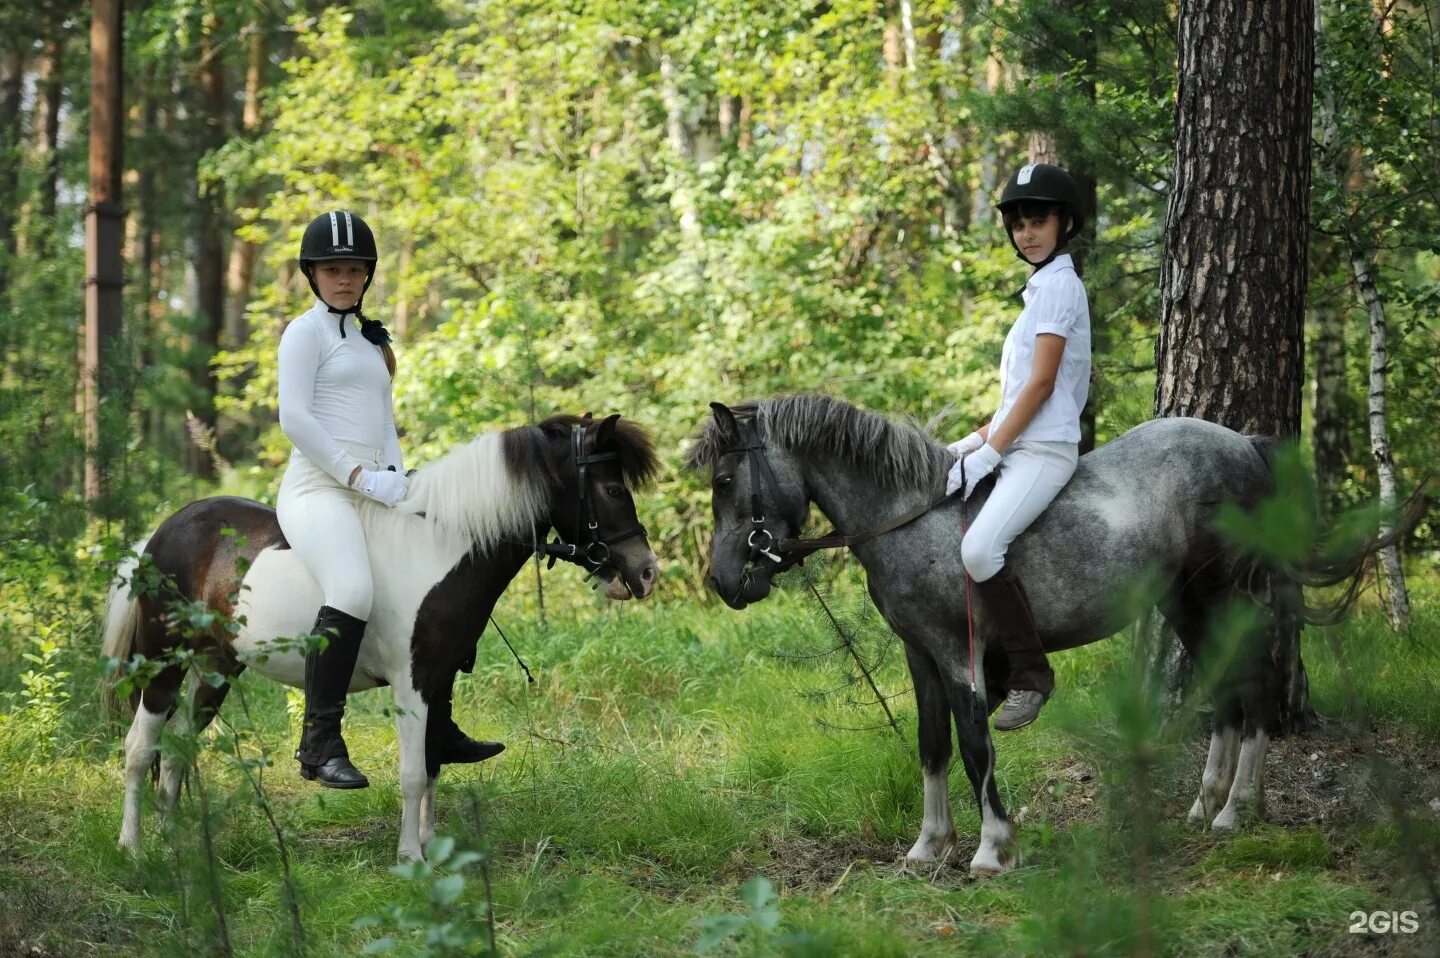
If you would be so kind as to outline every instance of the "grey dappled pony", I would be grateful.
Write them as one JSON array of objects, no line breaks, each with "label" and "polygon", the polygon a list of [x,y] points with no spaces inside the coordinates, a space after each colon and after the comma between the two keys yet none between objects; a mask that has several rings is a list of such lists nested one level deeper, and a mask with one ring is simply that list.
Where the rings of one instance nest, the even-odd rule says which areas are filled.
[{"label": "grey dappled pony", "polygon": [[[1148,421],[1082,458],[1074,477],[1043,515],[1012,546],[1007,557],[1027,589],[1038,631],[1047,651],[1069,649],[1113,635],[1150,606],[1158,605],[1190,654],[1205,663],[1219,617],[1237,601],[1258,606],[1263,615],[1307,616],[1299,585],[1333,584],[1359,574],[1362,553],[1329,567],[1273,571],[1223,541],[1213,525],[1222,503],[1253,510],[1274,487],[1264,441],[1192,417]],[[751,544],[758,517],[775,543],[800,534],[812,501],[842,534],[854,535],[940,498],[954,457],[920,430],[827,396],[781,396],[728,408],[715,402],[688,458],[691,467],[711,467],[714,526],[710,585],[735,610],[767,597],[775,565]],[[970,656],[961,552],[962,507],[976,515],[990,488],[983,484],[967,505],[954,496],[902,527],[853,547],[878,610],[903,643],[917,701],[919,749],[924,779],[924,820],[907,860],[932,862],[948,852],[956,840],[947,787],[952,721],[982,817],[981,842],[970,864],[971,873],[988,876],[1008,870],[1018,861],[1014,832],[994,784],[995,756],[986,716],[1004,696],[1005,658],[981,604],[975,603],[975,663]],[[1242,813],[1259,810],[1263,759],[1276,722],[1281,676],[1271,659],[1266,629],[1250,631],[1216,682],[1214,726],[1202,786],[1189,818],[1233,829]],[[773,470],[769,479],[750,462],[758,453]]]}]

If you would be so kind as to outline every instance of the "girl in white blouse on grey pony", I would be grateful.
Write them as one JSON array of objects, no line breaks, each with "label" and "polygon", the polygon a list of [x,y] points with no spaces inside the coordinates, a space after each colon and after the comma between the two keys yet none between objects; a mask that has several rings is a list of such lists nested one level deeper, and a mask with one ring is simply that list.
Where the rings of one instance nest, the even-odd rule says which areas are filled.
[{"label": "girl in white blouse on grey pony", "polygon": [[[328,637],[324,648],[309,652],[306,659],[304,728],[297,754],[303,777],[333,788],[364,788],[370,783],[351,763],[340,731],[345,699],[371,609],[372,572],[357,508],[361,495],[393,508],[405,495],[407,485],[393,412],[392,379],[397,365],[385,326],[362,315],[362,301],[375,273],[377,249],[372,231],[357,214],[336,210],[312,220],[302,238],[299,264],[318,300],[285,328],[279,347],[279,415],[281,428],[294,447],[277,499],[277,517],[285,537],[322,590],[324,601],[311,632]],[[497,743],[472,741],[453,725],[449,700],[433,706],[428,720],[441,732],[443,762],[481,761],[504,749]]]},{"label": "girl in white blouse on grey pony", "polygon": [[1044,510],[1073,475],[1077,465],[1081,413],[1088,396],[1091,362],[1090,319],[1085,290],[1066,248],[1083,226],[1078,185],[1065,170],[1046,164],[1028,164],[1011,176],[998,204],[1008,236],[1018,255],[1034,269],[1022,293],[1024,308],[1004,341],[1000,368],[1001,403],[989,422],[949,448],[958,458],[950,474],[947,493],[960,488],[963,467],[964,497],[968,499],[977,484],[999,468],[993,491],[968,528],[962,544],[962,560],[987,609],[997,621],[1010,666],[1006,698],[994,722],[996,730],[1014,730],[1032,723],[1055,687],[1054,676],[1037,635],[1024,589],[1004,560],[1009,546]]}]

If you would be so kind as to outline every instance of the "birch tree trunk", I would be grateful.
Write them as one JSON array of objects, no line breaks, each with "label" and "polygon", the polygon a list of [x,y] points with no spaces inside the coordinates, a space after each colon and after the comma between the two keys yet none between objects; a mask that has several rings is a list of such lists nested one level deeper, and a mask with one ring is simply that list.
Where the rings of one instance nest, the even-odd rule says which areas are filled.
[{"label": "birch tree trunk", "polygon": [[677,74],[669,52],[662,52],[660,58],[661,93],[666,115],[667,138],[671,150],[681,162],[682,171],[678,175],[672,194],[671,204],[678,217],[682,236],[687,242],[698,243],[701,238],[699,215],[689,179],[689,169],[695,158],[694,138],[686,121],[687,105],[679,90]]},{"label": "birch tree trunk", "polygon": [[[1381,506],[1388,514],[1395,509],[1398,499],[1394,460],[1389,443],[1386,413],[1387,329],[1385,308],[1375,281],[1370,251],[1348,230],[1345,237],[1355,282],[1369,319],[1370,345],[1368,419],[1371,452],[1376,462]],[[1379,552],[1380,575],[1385,587],[1384,606],[1391,627],[1397,630],[1408,629],[1410,622],[1410,604],[1397,546],[1390,546]],[[1381,531],[1388,532],[1393,527],[1385,522]]]},{"label": "birch tree trunk", "polygon": [[[1165,251],[1161,275],[1162,327],[1157,346],[1156,414],[1201,417],[1248,434],[1293,438],[1299,435],[1303,369],[1303,329],[1308,243],[1314,13],[1313,0],[1275,0],[1260,10],[1246,0],[1181,0],[1178,13],[1179,78],[1176,111],[1176,158],[1174,184],[1167,211]],[[1273,623],[1272,658],[1284,670],[1286,686],[1279,717],[1285,731],[1303,728],[1311,719],[1297,623],[1282,615]]]},{"label": "birch tree trunk", "polygon": [[[1367,418],[1371,453],[1376,462],[1381,508],[1392,514],[1398,499],[1395,465],[1389,443],[1386,407],[1388,351],[1386,311],[1375,275],[1375,250],[1364,237],[1365,225],[1352,216],[1342,226],[1340,239],[1360,301],[1366,310],[1370,333]],[[1342,142],[1333,101],[1329,95],[1320,98],[1321,162],[1329,179],[1355,193],[1361,191],[1373,172],[1365,166],[1364,153],[1354,142]],[[1379,574],[1383,588],[1383,607],[1392,630],[1409,629],[1410,605],[1397,545],[1379,551]],[[1376,28],[1384,32],[1390,28],[1385,10],[1379,13]],[[1320,9],[1316,9],[1316,33],[1326,29]],[[1317,465],[1320,457],[1320,421],[1317,409]],[[1393,526],[1384,522],[1382,532],[1389,532]]]}]

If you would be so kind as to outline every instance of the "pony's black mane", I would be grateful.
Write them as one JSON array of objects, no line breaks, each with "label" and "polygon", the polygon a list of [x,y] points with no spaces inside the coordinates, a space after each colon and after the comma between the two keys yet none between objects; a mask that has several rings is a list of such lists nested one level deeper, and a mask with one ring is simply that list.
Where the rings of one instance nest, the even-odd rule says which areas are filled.
[{"label": "pony's black mane", "polygon": [[[949,453],[916,424],[895,421],[833,397],[812,394],[782,396],[746,401],[730,408],[737,418],[756,421],[762,441],[797,452],[839,457],[846,465],[868,474],[889,487],[897,489],[929,488],[953,461]],[[686,459],[690,468],[712,467],[721,455],[734,448],[738,440],[713,417],[704,422]]]},{"label": "pony's black mane", "polygon": [[[508,467],[517,475],[542,475],[552,488],[560,484],[560,477],[545,452],[547,436],[568,435],[575,426],[583,426],[589,434],[600,428],[603,420],[569,414],[556,414],[535,425],[508,430],[503,435],[504,448]],[[625,482],[632,489],[645,488],[652,480],[660,467],[650,438],[643,428],[622,418],[615,422],[611,435]]]}]

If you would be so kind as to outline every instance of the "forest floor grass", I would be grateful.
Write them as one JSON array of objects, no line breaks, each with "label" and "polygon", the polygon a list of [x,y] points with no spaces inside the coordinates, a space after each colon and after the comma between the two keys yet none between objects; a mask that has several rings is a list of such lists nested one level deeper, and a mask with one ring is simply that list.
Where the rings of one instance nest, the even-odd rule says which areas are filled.
[{"label": "forest floor grass", "polygon": [[[906,869],[902,858],[918,832],[923,808],[912,702],[898,642],[887,642],[850,582],[835,586],[895,711],[903,736],[890,729],[865,687],[847,684],[847,664],[805,596],[787,591],[740,614],[697,598],[618,604],[581,600],[553,609],[569,580],[550,574],[552,610],[543,630],[531,603],[507,598],[496,615],[539,679],[532,687],[488,631],[474,673],[457,683],[456,717],[468,732],[508,743],[495,761],[447,769],[439,782],[439,831],[488,856],[489,896],[479,865],[414,880],[392,873],[400,811],[393,727],[384,690],[352,697],[346,732],[352,755],[374,784],[362,792],[328,792],[300,779],[292,760],[295,699],[274,683],[248,675],[233,694],[168,829],[148,806],[140,858],[118,851],[123,726],[103,723],[92,701],[98,636],[56,634],[58,650],[44,666],[19,659],[32,621],[0,626],[0,690],[12,692],[0,720],[0,955],[295,955],[351,955],[393,937],[392,954],[486,954],[488,927],[475,916],[492,900],[497,951],[507,955],[689,955],[709,931],[723,953],[893,956],[970,954],[1423,955],[1440,951],[1440,928],[1422,872],[1440,859],[1440,617],[1422,600],[1411,636],[1396,637],[1372,611],[1337,629],[1344,669],[1320,629],[1307,632],[1305,651],[1319,727],[1273,746],[1267,766],[1266,820],[1225,835],[1186,824],[1209,737],[1191,725],[1155,753],[1140,784],[1116,701],[1128,686],[1130,646],[1127,636],[1055,657],[1060,691],[1035,727],[996,738],[1000,793],[1019,823],[1025,864],[998,879],[972,880],[966,867],[978,841],[979,817],[959,761],[950,776],[960,847],[940,866]],[[1415,911],[1416,932],[1351,933],[1356,913]],[[398,905],[421,916],[413,931],[355,923]],[[757,874],[773,885],[777,898],[755,910],[741,899]],[[453,928],[455,951],[424,942],[448,921],[470,915]],[[71,676],[21,691],[20,672],[60,674]],[[282,827],[293,909],[281,852],[266,808]],[[1341,675],[1349,675],[1364,716],[1355,714]],[[262,776],[263,804],[244,773]]]}]

